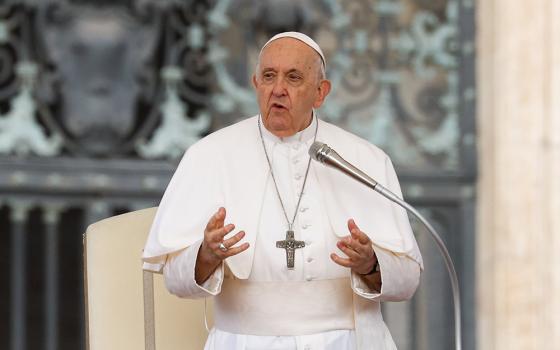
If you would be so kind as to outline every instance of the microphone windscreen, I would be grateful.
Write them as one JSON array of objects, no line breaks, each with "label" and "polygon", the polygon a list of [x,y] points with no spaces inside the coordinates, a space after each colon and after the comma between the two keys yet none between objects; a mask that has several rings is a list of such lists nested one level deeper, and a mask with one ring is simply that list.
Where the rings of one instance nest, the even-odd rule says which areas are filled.
[{"label": "microphone windscreen", "polygon": [[310,147],[308,153],[310,157],[317,161],[320,161],[319,157],[321,149],[325,146],[327,145],[319,141],[315,141]]}]

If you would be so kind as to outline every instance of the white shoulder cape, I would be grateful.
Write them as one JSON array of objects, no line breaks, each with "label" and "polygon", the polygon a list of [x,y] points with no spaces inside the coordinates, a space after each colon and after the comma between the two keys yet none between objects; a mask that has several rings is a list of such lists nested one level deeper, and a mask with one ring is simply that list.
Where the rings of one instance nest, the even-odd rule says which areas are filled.
[{"label": "white shoulder cape", "polygon": [[[258,220],[265,189],[265,183],[268,172],[268,165],[263,151],[255,116],[210,134],[189,148],[182,159],[166,190],[159,207],[143,253],[144,268],[159,272],[165,263],[167,255],[183,249],[202,238],[208,220],[222,205],[227,211],[226,223],[236,224],[235,232],[243,229],[247,236],[242,240],[251,243],[247,251],[227,259],[226,263],[237,278],[247,279],[251,272]],[[422,259],[412,232],[405,210],[354,180],[334,169],[312,162],[324,194],[327,213],[334,232],[341,237],[348,235],[347,219],[354,218],[360,229],[369,235],[374,244],[398,254],[408,255],[422,266]],[[374,145],[331,124],[319,120],[317,140],[328,144],[347,160],[365,172],[381,184],[401,197],[401,192],[395,172],[388,156]]]}]

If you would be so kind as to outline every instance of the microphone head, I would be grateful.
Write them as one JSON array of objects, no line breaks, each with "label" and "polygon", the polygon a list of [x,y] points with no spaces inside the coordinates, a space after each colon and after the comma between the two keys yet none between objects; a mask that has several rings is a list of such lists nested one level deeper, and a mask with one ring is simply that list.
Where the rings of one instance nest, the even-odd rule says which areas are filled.
[{"label": "microphone head", "polygon": [[319,141],[315,141],[310,147],[308,153],[311,158],[322,163],[324,162],[325,158],[331,150],[331,148],[327,145],[326,144]]}]

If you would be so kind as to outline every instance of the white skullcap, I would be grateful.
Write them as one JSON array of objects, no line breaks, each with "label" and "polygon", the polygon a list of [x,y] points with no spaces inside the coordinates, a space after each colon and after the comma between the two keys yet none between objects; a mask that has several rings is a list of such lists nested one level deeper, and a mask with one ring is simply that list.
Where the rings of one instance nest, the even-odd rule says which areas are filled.
[{"label": "white skullcap", "polygon": [[260,52],[259,57],[266,46],[268,46],[271,42],[281,38],[293,38],[298,40],[304,43],[316,51],[320,55],[322,62],[323,68],[326,69],[326,60],[324,55],[320,47],[315,41],[305,34],[299,32],[295,32],[291,31],[292,32],[285,32],[277,34],[267,41],[262,47]]}]

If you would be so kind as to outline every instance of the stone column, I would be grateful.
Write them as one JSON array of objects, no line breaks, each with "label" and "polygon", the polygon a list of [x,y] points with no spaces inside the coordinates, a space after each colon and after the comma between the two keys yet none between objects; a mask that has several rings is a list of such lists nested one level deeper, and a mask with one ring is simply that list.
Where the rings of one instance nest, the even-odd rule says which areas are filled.
[{"label": "stone column", "polygon": [[560,238],[560,20],[560,0],[515,1],[507,0],[478,0],[477,5],[478,52],[477,50],[479,165],[477,251],[477,302],[478,348],[482,350],[549,349],[560,349]]}]

